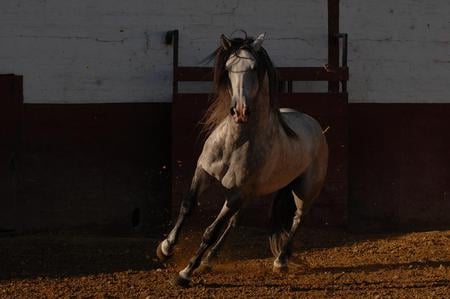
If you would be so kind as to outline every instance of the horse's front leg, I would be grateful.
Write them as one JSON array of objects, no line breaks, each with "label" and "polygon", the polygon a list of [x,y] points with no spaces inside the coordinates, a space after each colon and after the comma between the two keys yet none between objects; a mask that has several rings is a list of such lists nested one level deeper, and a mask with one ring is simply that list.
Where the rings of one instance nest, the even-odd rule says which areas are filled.
[{"label": "horse's front leg", "polygon": [[165,240],[164,240],[158,245],[156,253],[160,261],[165,261],[173,254],[173,250],[177,242],[179,234],[185,220],[192,212],[197,203],[197,199],[208,187],[211,183],[212,178],[201,168],[197,168],[194,175],[189,192],[184,198],[181,203],[179,214],[176,222],[173,228]]},{"label": "horse's front leg", "polygon": [[242,199],[239,195],[239,197],[232,198],[226,201],[222,209],[217,217],[214,221],[205,231],[203,235],[202,241],[199,248],[196,253],[190,261],[188,265],[177,275],[175,282],[178,286],[184,287],[188,286],[192,276],[193,272],[197,269],[200,264],[202,258],[207,249],[217,241],[220,236],[220,233],[224,224],[228,222],[231,217],[239,210],[242,205]]},{"label": "horse's front leg", "polygon": [[220,237],[212,247],[206,256],[202,261],[201,264],[202,270],[209,272],[212,268],[212,262],[217,256],[219,250],[221,249],[226,237],[230,231],[230,230],[236,226],[237,220],[239,213],[239,209],[230,219],[227,226],[224,231]]}]

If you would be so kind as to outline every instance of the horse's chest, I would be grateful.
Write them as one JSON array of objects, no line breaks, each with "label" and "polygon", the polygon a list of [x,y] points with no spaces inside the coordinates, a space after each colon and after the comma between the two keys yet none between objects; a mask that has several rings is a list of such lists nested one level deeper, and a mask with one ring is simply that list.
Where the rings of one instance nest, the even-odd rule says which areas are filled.
[{"label": "horse's chest", "polygon": [[252,171],[252,166],[253,164],[250,158],[249,151],[249,144],[245,143],[236,148],[227,147],[224,144],[210,144],[206,145],[198,162],[198,166],[204,169],[209,174],[217,179],[224,187],[229,189],[242,187],[248,180]]}]

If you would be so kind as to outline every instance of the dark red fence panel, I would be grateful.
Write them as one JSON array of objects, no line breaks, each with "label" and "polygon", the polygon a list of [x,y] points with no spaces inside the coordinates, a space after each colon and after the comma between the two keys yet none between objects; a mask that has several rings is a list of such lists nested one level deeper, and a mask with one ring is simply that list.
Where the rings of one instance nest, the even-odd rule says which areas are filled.
[{"label": "dark red fence panel", "polygon": [[0,75],[0,231],[6,231],[13,230],[16,217],[16,197],[17,163],[17,159],[19,148],[21,123],[23,102],[22,81],[22,77],[13,75]]}]

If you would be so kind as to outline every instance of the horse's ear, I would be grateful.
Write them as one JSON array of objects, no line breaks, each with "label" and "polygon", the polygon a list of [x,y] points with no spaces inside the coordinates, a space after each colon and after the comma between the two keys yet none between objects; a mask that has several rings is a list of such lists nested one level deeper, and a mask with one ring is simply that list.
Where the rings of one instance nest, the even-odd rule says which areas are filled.
[{"label": "horse's ear", "polygon": [[220,37],[220,41],[221,47],[225,50],[227,50],[231,48],[231,40],[227,38],[223,33]]},{"label": "horse's ear", "polygon": [[261,49],[262,45],[263,42],[265,37],[265,33],[261,33],[252,44],[252,48],[253,47],[255,51],[259,51]]}]

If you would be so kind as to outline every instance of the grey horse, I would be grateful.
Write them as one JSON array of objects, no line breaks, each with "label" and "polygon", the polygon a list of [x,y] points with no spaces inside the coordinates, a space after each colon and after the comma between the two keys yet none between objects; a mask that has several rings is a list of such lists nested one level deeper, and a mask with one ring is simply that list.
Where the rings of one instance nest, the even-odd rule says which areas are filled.
[{"label": "grey horse", "polygon": [[[212,260],[227,234],[234,225],[239,211],[252,200],[277,192],[272,208],[275,229],[270,237],[270,246],[275,258],[273,265],[275,271],[287,270],[293,239],[303,215],[308,212],[314,200],[319,194],[326,176],[328,160],[328,146],[321,127],[316,120],[309,116],[291,109],[280,109],[276,97],[277,79],[275,69],[266,51],[262,46],[265,34],[261,34],[255,39],[246,37],[229,39],[222,34],[219,48],[212,54],[215,58],[214,75],[215,100],[209,109],[205,118],[205,130],[208,136],[199,159],[189,192],[182,202],[178,218],[167,238],[160,243],[157,249],[157,255],[162,260],[169,258],[172,254],[184,221],[196,204],[197,199],[216,179],[224,189],[225,202],[216,219],[205,231],[199,248],[188,264],[177,276],[175,281],[178,286],[188,286],[193,273],[201,264],[206,267],[210,267]],[[209,248],[208,254],[202,259]]]}]

